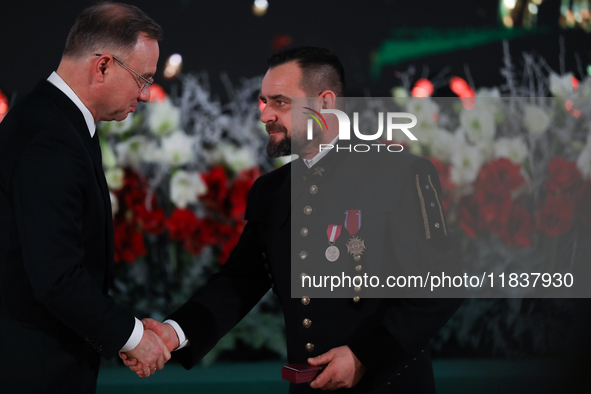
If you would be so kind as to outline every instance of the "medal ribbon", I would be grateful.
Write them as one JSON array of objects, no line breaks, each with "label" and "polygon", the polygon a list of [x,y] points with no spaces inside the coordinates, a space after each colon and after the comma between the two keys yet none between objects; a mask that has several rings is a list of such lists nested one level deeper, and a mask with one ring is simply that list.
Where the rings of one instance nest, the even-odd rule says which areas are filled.
[{"label": "medal ribbon", "polygon": [[361,227],[362,223],[362,219],[361,210],[349,210],[345,212],[345,222],[344,224],[350,235],[353,236],[358,232]]},{"label": "medal ribbon", "polygon": [[327,235],[329,240],[329,243],[334,243],[339,237],[341,233],[342,227],[342,225],[328,225],[327,231]]}]

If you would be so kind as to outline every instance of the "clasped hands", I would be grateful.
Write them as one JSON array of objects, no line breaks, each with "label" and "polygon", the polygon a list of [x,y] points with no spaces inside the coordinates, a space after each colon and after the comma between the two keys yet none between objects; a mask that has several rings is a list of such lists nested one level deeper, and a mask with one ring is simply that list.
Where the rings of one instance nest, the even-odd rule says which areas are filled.
[{"label": "clasped hands", "polygon": [[171,357],[170,352],[179,346],[179,341],[175,330],[171,325],[158,322],[152,319],[147,318],[142,320],[144,327],[144,331],[143,336],[139,344],[133,349],[125,353],[118,353],[125,365],[142,377],[148,377],[156,371],[163,369],[164,365]]}]

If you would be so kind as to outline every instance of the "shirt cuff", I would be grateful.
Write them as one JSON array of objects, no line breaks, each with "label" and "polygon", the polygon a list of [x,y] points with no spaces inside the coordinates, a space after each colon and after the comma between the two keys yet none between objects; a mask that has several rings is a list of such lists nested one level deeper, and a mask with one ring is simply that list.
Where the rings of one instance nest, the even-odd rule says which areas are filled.
[{"label": "shirt cuff", "polygon": [[143,336],[144,329],[143,325],[139,319],[135,318],[135,326],[133,331],[126,344],[121,348],[120,352],[126,352],[134,349],[140,342]]},{"label": "shirt cuff", "polygon": [[163,322],[165,324],[167,323],[171,325],[175,331],[178,337],[179,341],[179,346],[175,349],[173,350],[179,350],[187,346],[189,346],[189,342],[180,326],[179,325],[176,321],[168,319]]}]

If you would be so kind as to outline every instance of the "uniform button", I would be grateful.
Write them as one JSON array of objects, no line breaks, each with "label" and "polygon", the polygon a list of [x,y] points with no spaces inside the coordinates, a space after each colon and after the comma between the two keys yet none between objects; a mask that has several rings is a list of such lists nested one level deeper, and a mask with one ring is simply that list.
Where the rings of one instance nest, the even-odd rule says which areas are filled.
[{"label": "uniform button", "polygon": [[310,298],[306,296],[303,296],[301,299],[301,303],[304,305],[308,305],[310,302]]},{"label": "uniform button", "polygon": [[271,281],[273,278],[271,274],[269,272],[268,277]]},{"label": "uniform button", "polygon": [[439,228],[440,226],[441,225],[437,222],[434,224],[435,228]]},{"label": "uniform button", "polygon": [[300,278],[303,280],[304,277],[309,275],[305,274],[307,273],[301,273]]},{"label": "uniform button", "polygon": [[355,255],[354,258],[355,261],[360,261],[361,259],[361,255]]},{"label": "uniform button", "polygon": [[309,231],[306,227],[303,227],[300,231],[301,236],[306,237],[308,235]]},{"label": "uniform button", "polygon": [[435,207],[435,203],[433,202],[431,202],[430,205],[431,207]]},{"label": "uniform button", "polygon": [[299,256],[302,261],[303,260],[307,258],[308,254],[305,250],[304,250],[299,253]]},{"label": "uniform button", "polygon": [[305,318],[302,323],[305,328],[309,328],[311,326],[312,322],[310,319],[306,318]]},{"label": "uniform button", "polygon": [[354,288],[355,292],[360,292],[361,291],[361,287],[357,286]]},{"label": "uniform button", "polygon": [[362,269],[362,265],[357,265],[355,268],[356,271],[361,271]]},{"label": "uniform button", "polygon": [[312,343],[308,343],[305,345],[305,349],[309,352],[312,352],[314,349],[314,344]]},{"label": "uniform button", "polygon": [[312,208],[309,206],[305,206],[303,210],[304,214],[309,215],[312,213]]},{"label": "uniform button", "polygon": [[425,189],[428,190],[430,189],[429,185],[425,185]]},{"label": "uniform button", "polygon": [[353,299],[354,302],[357,303],[360,301],[360,297],[359,296],[355,296]]},{"label": "uniform button", "polygon": [[310,190],[311,195],[312,194],[316,194],[318,191],[318,187],[316,185],[312,185],[309,190]]}]

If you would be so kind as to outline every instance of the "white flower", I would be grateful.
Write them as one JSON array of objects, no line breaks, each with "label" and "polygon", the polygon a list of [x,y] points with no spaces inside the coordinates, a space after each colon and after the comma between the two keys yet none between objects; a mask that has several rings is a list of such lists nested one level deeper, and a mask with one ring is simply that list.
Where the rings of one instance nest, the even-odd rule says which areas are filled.
[{"label": "white flower", "polygon": [[154,135],[162,137],[170,134],[179,128],[181,115],[180,108],[174,106],[168,98],[160,102],[154,101],[147,103],[148,113],[147,122],[150,130]]},{"label": "white flower", "polygon": [[465,186],[471,184],[476,178],[483,161],[482,155],[480,149],[474,146],[464,145],[455,152],[451,160],[452,167],[451,170],[451,181],[459,186]]},{"label": "white flower", "polygon": [[585,77],[579,84],[578,89],[578,93],[580,97],[591,97],[591,78],[589,77]]},{"label": "white flower", "polygon": [[107,143],[101,140],[100,144],[101,148],[102,158],[103,167],[107,169],[115,167],[117,162],[117,159],[113,150],[111,146]]},{"label": "white flower", "polygon": [[109,189],[117,191],[123,186],[124,177],[124,173],[123,169],[119,168],[112,168],[105,171],[105,176]]},{"label": "white flower", "polygon": [[223,164],[233,171],[238,172],[244,169],[248,169],[254,167],[257,163],[250,149],[242,147],[237,147],[232,144],[221,143],[210,153],[210,160],[211,164]]},{"label": "white flower", "polygon": [[174,166],[179,166],[190,162],[194,156],[193,146],[194,142],[193,139],[181,131],[176,131],[171,135],[162,139],[162,147],[160,160],[162,163]]},{"label": "white flower", "polygon": [[495,87],[491,88],[481,88],[477,90],[476,97],[476,105],[492,113],[496,123],[498,125],[502,124],[505,120],[505,113],[502,105],[503,99],[501,98],[500,91]]},{"label": "white flower", "polygon": [[448,162],[456,151],[458,144],[458,140],[456,136],[446,130],[442,129],[437,129],[434,142],[431,148],[433,156],[440,160],[444,162]]},{"label": "white flower", "polygon": [[555,73],[550,73],[550,91],[554,97],[568,97],[574,95],[574,88],[572,84],[573,73],[567,73],[561,76]]},{"label": "white flower", "polygon": [[492,141],[495,135],[496,128],[494,116],[492,112],[484,106],[477,105],[473,110],[464,110],[460,115],[460,124],[465,133],[467,140],[475,144],[479,143]]},{"label": "white flower", "polygon": [[135,169],[138,169],[140,165],[145,159],[145,152],[150,142],[143,136],[139,135],[135,135],[126,140],[119,143],[115,146],[118,158],[118,164],[122,166],[130,166]]},{"label": "white flower", "polygon": [[197,202],[197,198],[207,192],[207,187],[198,172],[177,171],[171,179],[170,184],[171,201],[179,208],[186,208],[189,203]]},{"label": "white flower", "polygon": [[114,216],[118,211],[119,207],[118,200],[115,194],[111,192],[109,192],[110,199],[112,212],[112,216]]},{"label": "white flower", "polygon": [[412,129],[428,128],[432,127],[437,123],[436,118],[439,112],[439,106],[430,98],[418,98],[414,97],[409,99],[406,107],[407,111],[416,116],[417,118],[417,125]]},{"label": "white flower", "polygon": [[548,128],[550,124],[551,119],[547,112],[541,109],[540,107],[532,105],[526,105],[524,109],[524,114],[523,125],[531,134],[536,135],[540,135],[544,133]]},{"label": "white flower", "polygon": [[577,167],[581,172],[585,178],[591,178],[591,132],[587,137],[587,142],[585,146],[581,152],[577,160]]},{"label": "white flower", "polygon": [[134,116],[131,112],[124,120],[120,121],[101,122],[100,128],[101,132],[109,134],[109,133],[116,134],[122,134],[132,129],[134,125]]},{"label": "white flower", "polygon": [[495,98],[500,98],[500,92],[498,88],[497,87],[489,88],[485,88],[483,87],[478,89],[476,93],[476,97]]},{"label": "white flower", "polygon": [[510,159],[513,163],[518,164],[522,164],[528,155],[528,149],[526,145],[521,138],[517,137],[513,138],[500,138],[494,142],[494,157],[497,158],[502,158],[502,157]]},{"label": "white flower", "polygon": [[401,87],[396,87],[391,90],[391,92],[392,96],[395,103],[401,107],[405,107],[408,103],[409,99],[409,95],[407,90],[405,88]]}]

